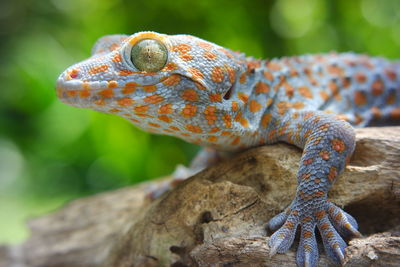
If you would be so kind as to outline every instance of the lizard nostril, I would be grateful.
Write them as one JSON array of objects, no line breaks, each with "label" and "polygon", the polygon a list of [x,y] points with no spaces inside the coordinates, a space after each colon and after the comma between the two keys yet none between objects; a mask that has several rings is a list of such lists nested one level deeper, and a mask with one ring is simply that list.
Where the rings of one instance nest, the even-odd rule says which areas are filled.
[{"label": "lizard nostril", "polygon": [[79,71],[78,69],[73,69],[69,72],[69,76],[73,79],[77,78],[78,77]]}]

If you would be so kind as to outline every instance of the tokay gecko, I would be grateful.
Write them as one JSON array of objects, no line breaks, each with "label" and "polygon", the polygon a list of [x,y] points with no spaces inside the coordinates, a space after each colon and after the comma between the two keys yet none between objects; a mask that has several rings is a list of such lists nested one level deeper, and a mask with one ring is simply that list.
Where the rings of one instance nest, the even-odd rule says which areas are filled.
[{"label": "tokay gecko", "polygon": [[300,239],[296,259],[298,266],[318,266],[318,252],[315,229],[320,233],[325,250],[330,259],[339,264],[343,262],[346,244],[343,238],[360,236],[356,220],[327,199],[328,191],[344,169],[352,154],[355,146],[355,135],[353,127],[400,124],[400,62],[391,62],[386,59],[351,53],[335,53],[299,56],[267,60],[259,60],[189,35],[168,35],[151,32],[140,32],[132,35],[111,35],[100,38],[94,46],[91,57],[70,67],[59,76],[56,88],[58,97],[67,104],[122,116],[137,126],[149,132],[174,136],[206,148],[201,154],[216,157],[217,152],[234,152],[257,146],[283,142],[295,145],[303,150],[297,177],[298,185],[295,197],[287,209],[270,220],[268,226],[274,233],[269,240],[270,256],[287,251],[293,243],[297,229],[300,228]]}]

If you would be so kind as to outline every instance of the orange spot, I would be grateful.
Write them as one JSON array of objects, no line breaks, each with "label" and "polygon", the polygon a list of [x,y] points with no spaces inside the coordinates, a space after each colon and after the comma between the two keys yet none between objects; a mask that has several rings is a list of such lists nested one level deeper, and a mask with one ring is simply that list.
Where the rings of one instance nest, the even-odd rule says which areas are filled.
[{"label": "orange spot", "polygon": [[300,109],[304,108],[304,103],[302,102],[296,102],[292,104],[292,107],[296,109]]},{"label": "orange spot", "polygon": [[225,114],[223,117],[223,120],[226,128],[231,128],[232,126],[232,119],[230,115],[229,114]]},{"label": "orange spot", "polygon": [[206,139],[210,142],[216,142],[218,139],[218,137],[214,136],[210,136]]},{"label": "orange spot", "polygon": [[172,126],[168,127],[172,130],[176,131],[180,131],[180,129],[174,126]]},{"label": "orange spot", "polygon": [[194,125],[188,124],[184,127],[189,131],[190,131],[194,133],[202,133],[202,131],[200,127]]},{"label": "orange spot", "polygon": [[175,63],[171,62],[167,64],[166,65],[163,69],[162,71],[166,72],[167,71],[172,71],[178,69],[178,67]]},{"label": "orange spot", "polygon": [[290,75],[291,77],[295,77],[299,75],[298,71],[295,69],[290,69]]},{"label": "orange spot", "polygon": [[192,68],[188,68],[188,71],[192,74],[193,78],[198,79],[203,79],[204,75],[203,74],[199,69],[191,67]]},{"label": "orange spot", "polygon": [[127,76],[132,74],[135,73],[128,70],[120,70],[119,75],[120,76]]},{"label": "orange spot", "polygon": [[162,78],[162,83],[167,86],[176,86],[181,80],[181,76],[177,74],[173,74],[169,76],[168,76],[163,79]]},{"label": "orange spot", "polygon": [[92,75],[102,72],[103,72],[108,70],[109,66],[105,64],[101,65],[93,67],[89,70],[89,74],[93,74]]},{"label": "orange spot", "polygon": [[382,115],[382,113],[380,109],[377,107],[375,106],[371,108],[371,112],[373,116],[375,119],[379,119]]},{"label": "orange spot", "polygon": [[308,231],[303,231],[303,237],[306,238],[311,238],[312,236],[312,232]]},{"label": "orange spot", "polygon": [[80,91],[80,97],[83,98],[89,97],[91,94],[89,90],[83,89],[85,90]]},{"label": "orange spot", "polygon": [[130,83],[126,83],[124,88],[123,89],[122,93],[124,94],[128,94],[132,93],[136,90],[136,86],[138,86],[138,84],[133,82],[128,82]]},{"label": "orange spot", "polygon": [[198,101],[199,98],[197,92],[193,89],[187,89],[182,92],[182,97],[184,100],[191,101]]},{"label": "orange spot", "polygon": [[329,232],[325,233],[325,236],[326,238],[330,238],[334,237],[334,233],[331,231],[327,231]]},{"label": "orange spot", "polygon": [[396,81],[397,77],[397,75],[394,71],[387,69],[385,71],[386,76],[392,81]]},{"label": "orange spot", "polygon": [[298,91],[300,95],[306,98],[310,99],[312,98],[312,94],[310,89],[306,86],[302,86],[298,88]]},{"label": "orange spot", "polygon": [[243,84],[246,82],[246,73],[244,73],[240,76],[239,81],[242,85]]},{"label": "orange spot", "polygon": [[133,111],[136,113],[146,113],[148,110],[148,106],[146,105],[141,105],[134,107]]},{"label": "orange spot", "polygon": [[273,71],[277,71],[281,70],[281,65],[277,63],[273,62],[269,62],[267,65],[268,68]]},{"label": "orange spot", "polygon": [[292,98],[294,94],[294,88],[292,86],[287,83],[284,84],[286,96],[289,98]]},{"label": "orange spot", "polygon": [[344,88],[348,88],[351,84],[351,79],[349,78],[342,78],[342,87]]},{"label": "orange spot", "polygon": [[342,69],[336,65],[329,65],[327,68],[328,73],[333,76],[339,76],[343,75],[343,69]]},{"label": "orange spot", "polygon": [[234,69],[230,68],[232,67],[227,67],[226,72],[227,70],[229,81],[232,85],[235,81],[236,75]]},{"label": "orange spot", "polygon": [[154,85],[145,85],[147,86],[142,86],[142,87],[144,91],[149,93],[152,92],[156,91],[157,89],[158,88]]},{"label": "orange spot", "polygon": [[94,100],[94,104],[95,104],[99,106],[104,106],[106,103],[104,99],[99,99],[95,101]]},{"label": "orange spot", "polygon": [[381,95],[384,91],[384,84],[383,82],[380,78],[376,80],[372,83],[372,94],[373,96],[377,96]]},{"label": "orange spot", "polygon": [[186,104],[182,111],[181,115],[187,118],[194,117],[192,116],[196,115],[197,110],[197,106],[192,105],[188,104]]},{"label": "orange spot", "polygon": [[261,121],[261,125],[263,128],[267,128],[268,124],[271,122],[272,116],[270,113],[267,113],[263,115]]},{"label": "orange spot", "polygon": [[303,160],[303,164],[306,165],[310,165],[313,161],[315,159],[311,158],[309,159]]},{"label": "orange spot", "polygon": [[400,118],[400,108],[395,108],[391,110],[390,113],[390,117],[395,120],[399,120]]},{"label": "orange spot", "polygon": [[117,63],[122,61],[121,55],[118,53],[114,55],[112,59],[112,61]]},{"label": "orange spot", "polygon": [[168,123],[172,122],[172,119],[169,117],[165,115],[160,116],[156,117],[160,120],[165,122]]},{"label": "orange spot", "polygon": [[329,81],[328,86],[328,87],[331,91],[333,96],[334,96],[336,100],[341,100],[341,96],[339,94],[339,88],[335,81],[331,81],[333,80]]},{"label": "orange spot", "polygon": [[77,95],[78,91],[76,90],[69,90],[67,92],[66,90],[66,94],[69,96],[67,97],[75,97]]},{"label": "orange spot", "polygon": [[333,149],[338,152],[341,153],[346,149],[346,146],[344,142],[342,141],[344,140],[338,139],[334,139],[331,141],[332,147]]},{"label": "orange spot", "polygon": [[396,93],[397,92],[393,91],[392,92],[391,91],[387,97],[386,101],[387,105],[392,105],[396,103],[397,95],[396,97]]},{"label": "orange spot", "polygon": [[215,115],[216,107],[214,106],[206,106],[208,107],[204,110],[204,114],[206,121],[207,119],[208,124],[210,125],[214,124],[217,119],[217,116]]},{"label": "orange spot", "polygon": [[273,81],[273,76],[270,72],[264,71],[263,73],[265,78],[270,81]]},{"label": "orange spot", "polygon": [[268,93],[270,91],[270,87],[266,84],[262,82],[258,82],[256,85],[256,93]]},{"label": "orange spot", "polygon": [[239,122],[244,128],[247,128],[249,125],[248,120],[246,118],[242,117],[242,113],[240,111],[235,117],[235,121]]},{"label": "orange spot", "polygon": [[223,131],[223,133],[222,131],[220,135],[223,136],[227,136],[231,135],[231,133],[227,131]]},{"label": "orange spot", "polygon": [[360,106],[365,105],[367,102],[367,98],[364,92],[360,91],[356,91],[355,93],[354,91],[354,101],[355,105]]},{"label": "orange spot", "polygon": [[368,80],[367,79],[366,75],[360,72],[355,74],[355,78],[358,83],[364,83]]},{"label": "orange spot", "polygon": [[328,151],[323,151],[319,153],[319,154],[323,160],[327,161],[328,159],[329,161],[330,156]]},{"label": "orange spot", "polygon": [[325,101],[327,101],[329,98],[328,92],[327,94],[325,91],[320,91],[319,94],[321,98]]},{"label": "orange spot", "polygon": [[114,96],[113,90],[111,89],[105,89],[101,91],[98,94],[105,98],[110,98]]},{"label": "orange spot", "polygon": [[248,101],[248,95],[244,93],[240,92],[238,94],[239,99],[245,103]]},{"label": "orange spot", "polygon": [[252,100],[250,102],[249,108],[250,112],[254,113],[260,110],[262,106],[262,105],[257,102],[258,101]]},{"label": "orange spot", "polygon": [[133,104],[134,102],[131,98],[125,97],[126,98],[122,98],[117,101],[118,105],[123,106],[129,106]]},{"label": "orange spot", "polygon": [[217,66],[213,68],[211,74],[211,80],[214,82],[219,83],[223,81],[224,77],[224,73],[221,67]]},{"label": "orange spot", "polygon": [[289,103],[282,101],[278,103],[277,102],[278,112],[280,115],[284,115],[288,109],[290,105],[289,104]]},{"label": "orange spot", "polygon": [[157,104],[163,101],[164,99],[163,97],[157,94],[153,94],[155,95],[151,95],[144,98],[144,102],[152,104]]},{"label": "orange spot", "polygon": [[110,89],[114,88],[117,88],[118,86],[118,82],[116,81],[109,81],[108,84],[108,88],[112,88]]},{"label": "orange spot", "polygon": [[158,110],[158,113],[163,114],[171,114],[173,111],[172,104],[167,104],[160,106]]},{"label": "orange spot", "polygon": [[191,61],[193,58],[194,57],[189,54],[181,54],[180,57],[183,61]]},{"label": "orange spot", "polygon": [[315,217],[319,220],[323,219],[325,215],[326,214],[324,210],[319,210],[321,211],[318,211],[314,213]]},{"label": "orange spot", "polygon": [[212,48],[212,45],[209,43],[203,41],[199,41],[198,43],[197,41],[197,45],[198,45],[204,49],[208,49],[208,50]]},{"label": "orange spot", "polygon": [[325,223],[320,226],[321,230],[326,230],[330,228],[329,224]]},{"label": "orange spot", "polygon": [[129,120],[136,123],[140,123],[140,121],[134,118],[130,118]]},{"label": "orange spot", "polygon": [[221,94],[210,94],[209,97],[210,101],[213,102],[220,102],[222,101],[222,97]]},{"label": "orange spot", "polygon": [[234,112],[238,111],[239,107],[238,103],[236,101],[232,101],[231,106],[232,111]]},{"label": "orange spot", "polygon": [[160,126],[160,125],[155,123],[149,122],[148,121],[148,125],[154,127],[159,128]]},{"label": "orange spot", "polygon": [[220,128],[216,127],[214,128],[213,128],[208,132],[211,133],[215,133],[220,131]]},{"label": "orange spot", "polygon": [[207,51],[204,52],[204,57],[209,60],[215,60],[217,56],[217,55],[211,52]]},{"label": "orange spot", "polygon": [[236,145],[240,143],[240,137],[236,137],[231,143],[231,145]]},{"label": "orange spot", "polygon": [[181,44],[173,46],[171,50],[175,52],[177,52],[184,53],[184,54],[189,52],[190,51],[192,47],[190,45],[186,44]]}]

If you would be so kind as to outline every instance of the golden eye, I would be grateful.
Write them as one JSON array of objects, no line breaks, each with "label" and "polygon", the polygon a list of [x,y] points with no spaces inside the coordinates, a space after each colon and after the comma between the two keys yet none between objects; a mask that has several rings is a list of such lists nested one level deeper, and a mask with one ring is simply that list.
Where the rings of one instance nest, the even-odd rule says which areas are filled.
[{"label": "golden eye", "polygon": [[153,39],[145,39],[138,42],[132,47],[131,54],[131,60],[135,67],[141,71],[150,72],[156,72],[162,69],[165,65],[167,61],[167,57],[168,53],[167,49],[164,44],[160,43],[160,42]]}]

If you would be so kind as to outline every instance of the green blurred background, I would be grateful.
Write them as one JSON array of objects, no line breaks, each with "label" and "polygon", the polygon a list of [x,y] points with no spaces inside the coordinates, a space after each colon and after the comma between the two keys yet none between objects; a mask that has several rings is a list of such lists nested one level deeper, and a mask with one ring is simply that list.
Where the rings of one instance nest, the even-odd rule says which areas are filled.
[{"label": "green blurred background", "polygon": [[89,56],[92,44],[102,35],[116,33],[134,33],[138,31],[150,30],[171,34],[183,33],[195,35],[229,48],[262,58],[332,51],[352,51],[400,59],[400,0],[343,0],[339,1],[307,0],[288,0],[272,1],[252,0],[166,1],[146,0],[142,1],[126,0],[4,0],[0,2],[0,223],[0,243],[20,243],[28,234],[23,222],[28,218],[56,209],[69,200],[124,186],[171,173],[178,163],[187,164],[198,149],[177,139],[144,133],[119,117],[71,107],[62,104],[55,98],[54,85],[58,74],[72,64]]}]

